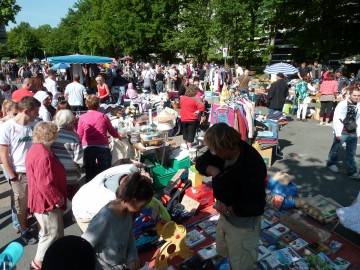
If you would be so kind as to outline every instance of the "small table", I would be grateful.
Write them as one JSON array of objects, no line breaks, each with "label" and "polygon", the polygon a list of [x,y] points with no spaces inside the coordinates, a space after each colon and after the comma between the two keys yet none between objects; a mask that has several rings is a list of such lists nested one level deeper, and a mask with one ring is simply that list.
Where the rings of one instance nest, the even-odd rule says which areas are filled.
[{"label": "small table", "polygon": [[141,156],[144,155],[148,154],[152,151],[155,151],[164,147],[174,147],[176,144],[176,142],[171,140],[166,142],[167,145],[164,143],[158,146],[154,146],[144,147],[141,143],[137,143],[132,145],[134,147],[137,158],[137,161],[141,162]]}]

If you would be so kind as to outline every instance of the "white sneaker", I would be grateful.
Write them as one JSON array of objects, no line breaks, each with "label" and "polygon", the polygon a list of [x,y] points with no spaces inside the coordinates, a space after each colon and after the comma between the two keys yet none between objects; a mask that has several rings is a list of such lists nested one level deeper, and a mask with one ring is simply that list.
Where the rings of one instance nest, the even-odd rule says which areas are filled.
[{"label": "white sneaker", "polygon": [[332,166],[327,166],[327,168],[331,171],[335,173],[338,173],[339,171],[338,167],[335,165],[330,165]]},{"label": "white sneaker", "polygon": [[180,146],[180,148],[184,149],[188,149],[188,147],[186,143],[182,143]]},{"label": "white sneaker", "polygon": [[355,173],[355,174],[349,176],[349,178],[353,179],[360,180],[360,174],[359,173]]}]

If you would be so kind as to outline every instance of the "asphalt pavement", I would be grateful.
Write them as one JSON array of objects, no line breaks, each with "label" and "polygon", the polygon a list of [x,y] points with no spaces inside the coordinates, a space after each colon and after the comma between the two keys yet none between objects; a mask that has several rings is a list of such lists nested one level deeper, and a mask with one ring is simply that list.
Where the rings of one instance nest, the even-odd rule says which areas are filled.
[{"label": "asphalt pavement", "polygon": [[[273,175],[276,171],[281,170],[295,176],[293,181],[298,187],[299,196],[305,197],[320,194],[333,199],[341,205],[346,206],[351,204],[356,197],[360,189],[360,181],[349,179],[346,173],[345,150],[340,151],[339,164],[340,172],[336,174],[328,170],[325,165],[328,153],[333,139],[332,128],[324,126],[317,125],[317,121],[311,119],[307,122],[298,122],[294,116],[295,121],[290,121],[288,125],[282,127],[279,133],[279,142],[282,154],[277,156],[271,168],[269,168],[269,175]],[[17,241],[21,242],[20,235],[16,233],[11,224],[10,199],[10,191],[8,183],[1,176],[0,181],[0,253],[11,241]],[[24,254],[18,264],[18,270],[29,269],[29,263],[35,256],[37,245],[25,247]],[[73,223],[70,214],[65,217],[65,235],[81,235],[81,232],[77,225]],[[31,224],[36,228],[35,219],[31,220]],[[359,147],[357,153],[357,159],[359,156]]]}]

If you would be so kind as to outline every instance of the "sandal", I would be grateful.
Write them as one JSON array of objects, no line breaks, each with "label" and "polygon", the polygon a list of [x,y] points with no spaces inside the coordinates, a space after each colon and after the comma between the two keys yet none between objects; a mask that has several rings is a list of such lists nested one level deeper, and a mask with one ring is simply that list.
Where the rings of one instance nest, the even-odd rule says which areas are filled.
[{"label": "sandal", "polygon": [[33,259],[30,264],[30,268],[28,269],[33,270],[41,270],[41,268],[35,261],[35,259]]}]

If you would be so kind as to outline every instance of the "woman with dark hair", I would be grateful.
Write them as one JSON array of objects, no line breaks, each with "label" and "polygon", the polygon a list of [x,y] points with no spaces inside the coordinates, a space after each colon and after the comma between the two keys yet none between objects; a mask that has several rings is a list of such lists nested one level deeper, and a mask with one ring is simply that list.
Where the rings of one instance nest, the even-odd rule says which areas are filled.
[{"label": "woman with dark hair", "polygon": [[99,107],[99,98],[94,95],[87,95],[85,103],[89,110],[89,111],[82,115],[79,119],[77,132],[82,141],[82,144],[84,148],[84,159],[86,175],[86,182],[90,181],[94,177],[99,173],[111,167],[111,161],[112,157],[108,143],[107,132],[115,138],[119,138],[119,135],[112,125],[109,118],[104,114],[98,111]]},{"label": "woman with dark hair", "polygon": [[57,106],[56,112],[58,112],[58,111],[66,109],[71,111],[71,107],[69,103],[67,102],[69,101],[64,100],[62,101],[60,101]]},{"label": "woman with dark hair", "polygon": [[133,232],[133,214],[141,211],[144,206],[149,203],[153,196],[153,187],[151,179],[137,172],[128,175],[120,184],[116,191],[116,199],[104,206],[96,216],[91,221],[86,231],[82,236],[85,239],[92,245],[96,253],[97,265],[97,269],[101,269],[108,270],[113,269],[126,270],[124,269],[136,270],[140,268],[140,262],[135,244],[135,240]]},{"label": "woman with dark hair", "polygon": [[[320,121],[319,125],[323,125],[330,126],[329,120],[330,116],[333,112],[334,108],[334,103],[335,101],[338,88],[338,84],[334,79],[334,73],[330,72],[327,75],[327,80],[323,81],[320,87],[319,93],[321,94],[320,98],[319,99],[321,104],[320,117]],[[325,114],[326,114],[326,120],[324,123],[323,119]]]},{"label": "woman with dark hair", "polygon": [[205,107],[202,101],[195,97],[198,91],[197,87],[193,85],[189,85],[186,89],[185,95],[180,97],[180,107],[181,107],[180,111],[181,121],[183,129],[183,134],[184,144],[181,145],[182,148],[190,149],[194,141],[196,130],[198,126],[199,122],[199,114],[205,110]]}]

